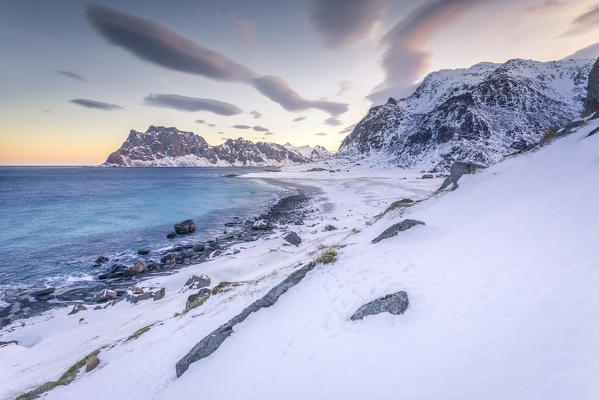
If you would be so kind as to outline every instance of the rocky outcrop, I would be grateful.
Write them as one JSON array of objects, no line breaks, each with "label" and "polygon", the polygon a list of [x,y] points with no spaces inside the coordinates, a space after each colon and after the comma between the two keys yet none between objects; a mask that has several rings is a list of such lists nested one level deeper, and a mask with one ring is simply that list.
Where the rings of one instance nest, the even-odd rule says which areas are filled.
[{"label": "rocky outcrop", "polygon": [[288,290],[300,282],[310,270],[311,270],[317,265],[312,262],[292,273],[284,280],[273,288],[264,296],[250,305],[237,315],[205,337],[198,343],[182,358],[176,363],[176,371],[177,377],[181,376],[189,367],[191,363],[198,361],[210,355],[217,350],[220,346],[233,332],[234,327],[245,320],[251,314],[263,308],[272,306],[278,299],[282,295]]},{"label": "rocky outcrop", "polygon": [[474,173],[477,169],[484,168],[483,166],[477,164],[465,162],[456,162],[451,166],[450,170],[450,174],[445,180],[439,189],[439,190],[443,190],[452,184],[452,189],[456,189],[458,186],[458,180],[465,174],[470,174]]},{"label": "rocky outcrop", "polygon": [[[241,138],[228,140],[224,143],[216,146],[209,145],[202,137],[190,132],[180,131],[173,127],[151,126],[144,132],[131,130],[129,136],[119,149],[111,154],[103,165],[120,167],[135,166],[261,166],[287,166],[310,162],[312,158],[303,156],[299,151],[289,150],[283,146],[275,143],[259,142],[255,143]],[[313,149],[316,158],[321,157],[327,150],[319,147]]]},{"label": "rocky outcrop", "polygon": [[599,57],[595,62],[589,74],[587,89],[587,95],[585,100],[585,104],[587,111],[595,111],[599,110]]},{"label": "rocky outcrop", "polygon": [[290,232],[286,235],[285,235],[283,239],[289,243],[293,245],[298,246],[302,241],[298,234],[294,232]]},{"label": "rocky outcrop", "polygon": [[100,292],[96,293],[93,297],[94,302],[103,302],[115,299],[117,296],[117,292],[113,290],[107,289],[105,289]]},{"label": "rocky outcrop", "polygon": [[183,221],[174,225],[174,227],[175,233],[180,234],[186,234],[191,233],[195,231],[195,224],[193,220],[189,219],[184,221]]},{"label": "rocky outcrop", "polygon": [[388,228],[372,241],[371,243],[377,243],[382,240],[390,238],[396,236],[400,232],[409,229],[414,226],[419,225],[425,225],[425,223],[421,221],[409,219],[407,219],[395,224]]},{"label": "rocky outcrop", "polygon": [[[530,60],[514,59],[502,64],[480,63],[466,69],[444,70],[429,74],[411,96],[398,100],[390,99],[386,104],[374,106],[343,141],[336,157],[357,161],[362,165],[387,166],[438,171],[446,171],[457,160],[486,166],[541,141],[549,128],[562,126],[581,112],[587,89],[587,83],[592,64],[589,60],[566,60],[551,62],[538,62]],[[598,79],[592,73],[593,83],[588,83],[592,93]],[[588,101],[594,101],[593,93],[589,94]]]},{"label": "rocky outcrop", "polygon": [[409,303],[407,293],[402,291],[396,293],[390,294],[367,303],[362,306],[352,315],[351,320],[362,320],[365,316],[388,312],[395,315],[403,314],[408,307]]}]

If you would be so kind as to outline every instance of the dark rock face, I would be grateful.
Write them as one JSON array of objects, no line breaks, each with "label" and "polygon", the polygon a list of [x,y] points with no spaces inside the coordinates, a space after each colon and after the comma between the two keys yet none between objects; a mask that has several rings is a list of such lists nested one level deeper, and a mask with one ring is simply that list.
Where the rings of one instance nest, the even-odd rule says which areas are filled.
[{"label": "dark rock face", "polygon": [[111,166],[199,166],[219,165],[254,166],[274,166],[293,165],[312,161],[295,151],[290,151],[281,145],[274,143],[259,142],[255,143],[240,138],[235,140],[230,139],[218,146],[210,146],[202,137],[190,132],[180,131],[174,127],[150,126],[144,133],[132,130],[120,149],[110,154],[104,165]]},{"label": "dark rock face", "polygon": [[587,89],[587,96],[585,100],[585,105],[588,111],[599,109],[599,57],[595,62],[589,74]]},{"label": "dark rock face", "polygon": [[294,232],[291,232],[284,236],[284,240],[285,240],[291,244],[296,246],[300,245],[302,241],[298,234]]},{"label": "dark rock face", "polygon": [[458,188],[458,181],[462,175],[474,173],[476,169],[485,168],[482,166],[477,164],[465,162],[456,162],[451,166],[450,170],[450,174],[445,180],[439,190],[443,190],[451,184],[453,184],[453,189]]},{"label": "dark rock face", "polygon": [[[486,166],[516,152],[538,143],[551,127],[561,127],[582,110],[591,64],[586,60],[567,60],[543,63],[529,60],[513,59],[503,64],[481,63],[464,70],[445,70],[429,74],[411,96],[371,108],[368,113],[342,142],[338,156],[352,160],[365,157],[363,163],[373,162],[408,168],[418,167],[435,172],[448,170],[451,165],[458,160]],[[591,94],[587,98],[592,101],[595,88],[599,89],[599,70],[589,83]]]},{"label": "dark rock face", "polygon": [[351,320],[362,320],[365,316],[377,314],[384,312],[388,312],[395,315],[403,314],[408,307],[409,303],[407,293],[402,291],[396,293],[390,294],[372,301],[362,306],[352,315]]},{"label": "dark rock face", "polygon": [[419,225],[425,225],[425,223],[421,221],[409,219],[407,219],[393,225],[384,231],[370,243],[377,243],[382,240],[390,238],[396,236],[400,232],[409,229],[414,226]]},{"label": "dark rock face", "polygon": [[195,231],[195,224],[193,220],[189,219],[174,225],[174,229],[177,234],[187,234]]},{"label": "dark rock face", "polygon": [[177,377],[181,376],[189,367],[191,363],[198,361],[210,355],[219,348],[222,343],[233,333],[233,327],[242,322],[251,314],[263,308],[273,305],[278,299],[282,295],[288,290],[300,282],[306,275],[311,270],[317,265],[312,262],[299,269],[291,274],[284,280],[273,288],[264,296],[250,305],[237,315],[205,337],[198,343],[182,358],[176,363],[176,371]]}]

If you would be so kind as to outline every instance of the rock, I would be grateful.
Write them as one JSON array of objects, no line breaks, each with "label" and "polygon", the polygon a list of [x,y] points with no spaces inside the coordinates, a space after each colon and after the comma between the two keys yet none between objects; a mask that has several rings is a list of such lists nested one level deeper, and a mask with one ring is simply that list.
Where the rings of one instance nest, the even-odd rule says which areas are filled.
[{"label": "rock", "polygon": [[96,356],[98,355],[93,355],[89,357],[86,362],[86,366],[85,371],[88,372],[89,372],[96,368],[99,364],[99,358]]},{"label": "rock", "polygon": [[255,230],[269,230],[273,229],[273,226],[271,222],[265,219],[259,219],[252,224],[252,228]]},{"label": "rock", "polygon": [[30,292],[29,294],[34,297],[42,297],[50,295],[54,293],[55,289],[56,288],[50,287],[48,288],[47,288]]},{"label": "rock", "polygon": [[122,278],[124,275],[124,273],[122,272],[113,272],[115,273],[110,273],[102,274],[98,276],[98,279],[102,280],[118,278]]},{"label": "rock", "polygon": [[432,179],[435,177],[431,174],[426,174],[422,175],[421,179]]},{"label": "rock", "polygon": [[377,243],[382,240],[390,238],[396,236],[399,232],[404,231],[416,225],[425,225],[425,223],[421,221],[409,219],[407,219],[393,225],[387,229],[372,241],[371,243]]},{"label": "rock", "polygon": [[109,258],[108,258],[104,256],[100,256],[95,260],[95,264],[102,264],[109,261]]},{"label": "rock", "polygon": [[104,302],[106,301],[115,299],[117,296],[117,292],[113,290],[107,289],[105,289],[100,292],[94,294],[93,299],[96,302]]},{"label": "rock", "polygon": [[444,189],[451,184],[453,184],[452,189],[456,189],[458,186],[458,181],[462,175],[474,173],[476,169],[485,168],[482,166],[477,164],[466,162],[455,162],[450,169],[450,174],[445,180],[439,189],[440,190]]},{"label": "rock", "polygon": [[174,225],[174,229],[177,234],[187,234],[192,232],[195,231],[195,224],[193,220],[189,219]]},{"label": "rock", "polygon": [[324,231],[330,231],[337,230],[337,228],[335,226],[331,225],[326,225],[323,230]]},{"label": "rock", "polygon": [[74,305],[72,310],[68,313],[68,315],[72,315],[77,313],[80,311],[88,310],[87,309],[87,307],[81,304],[78,304]]},{"label": "rock", "polygon": [[587,89],[587,96],[585,100],[585,106],[587,111],[591,111],[595,110],[599,108],[599,57],[595,62],[589,74]]},{"label": "rock", "polygon": [[393,105],[397,105],[397,100],[391,97],[389,97],[387,101],[387,104]]},{"label": "rock", "polygon": [[102,306],[98,305],[95,307],[94,306],[94,310],[102,310]]},{"label": "rock", "polygon": [[303,241],[301,239],[296,232],[291,232],[284,236],[284,240],[285,240],[291,244],[297,246]]},{"label": "rock", "polygon": [[198,289],[209,286],[211,282],[211,279],[206,275],[203,274],[199,276],[195,275],[194,275],[188,279],[184,285],[186,289]]},{"label": "rock", "polygon": [[114,264],[111,268],[111,273],[122,272],[126,271],[128,268],[126,265],[122,264]]},{"label": "rock", "polygon": [[211,290],[204,288],[199,290],[196,294],[190,295],[187,300],[184,312],[188,312],[190,310],[199,306],[205,302],[211,295]]},{"label": "rock", "polygon": [[149,249],[141,249],[137,251],[138,255],[148,255],[150,251]]},{"label": "rock", "polygon": [[295,220],[294,223],[293,221],[294,225],[304,225],[304,221],[301,219],[297,219],[299,220]]},{"label": "rock", "polygon": [[164,256],[160,258],[161,263],[170,264],[174,264],[176,261],[176,255],[174,254],[169,254]]},{"label": "rock", "polygon": [[316,265],[313,261],[290,274],[287,278],[273,288],[265,295],[253,303],[227,322],[206,336],[199,342],[182,358],[176,363],[176,373],[177,377],[181,376],[189,367],[191,363],[195,362],[208,356],[217,350],[220,346],[233,332],[233,327],[242,322],[251,314],[263,308],[272,306],[278,299],[283,294],[302,280],[310,270],[311,271]]},{"label": "rock", "polygon": [[157,301],[163,299],[165,295],[165,288],[163,287],[164,288],[160,288],[158,292],[154,295],[153,301]]},{"label": "rock", "polygon": [[396,293],[390,294],[372,301],[362,306],[352,315],[351,320],[360,320],[368,315],[378,314],[384,312],[388,312],[395,315],[402,315],[408,307],[409,303],[407,293],[402,291]]},{"label": "rock", "polygon": [[196,244],[194,245],[193,246],[193,250],[196,252],[200,252],[204,251],[205,247],[205,245],[201,244]]},{"label": "rock", "polygon": [[129,267],[128,273],[132,275],[135,275],[146,271],[147,269],[147,265],[144,261],[140,261],[130,268]]},{"label": "rock", "polygon": [[176,234],[175,232],[171,232],[166,235],[166,236],[168,239],[172,239],[176,238]]}]

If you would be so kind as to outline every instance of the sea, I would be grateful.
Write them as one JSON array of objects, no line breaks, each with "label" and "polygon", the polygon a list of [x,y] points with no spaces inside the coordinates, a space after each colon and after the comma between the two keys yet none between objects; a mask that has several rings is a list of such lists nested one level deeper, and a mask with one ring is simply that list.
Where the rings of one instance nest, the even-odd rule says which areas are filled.
[{"label": "sea", "polygon": [[166,234],[173,231],[173,224],[189,218],[195,219],[196,232],[183,238],[187,241],[201,241],[216,237],[223,232],[224,224],[236,217],[244,219],[265,211],[281,197],[282,189],[259,180],[234,177],[244,173],[256,171],[256,168],[111,168],[89,167],[0,167],[0,306],[5,290],[17,288],[39,288],[64,285],[74,281],[92,279],[99,273],[92,265],[98,256],[121,260],[134,259],[139,249],[162,249],[177,243],[180,238],[173,240],[166,238]]}]

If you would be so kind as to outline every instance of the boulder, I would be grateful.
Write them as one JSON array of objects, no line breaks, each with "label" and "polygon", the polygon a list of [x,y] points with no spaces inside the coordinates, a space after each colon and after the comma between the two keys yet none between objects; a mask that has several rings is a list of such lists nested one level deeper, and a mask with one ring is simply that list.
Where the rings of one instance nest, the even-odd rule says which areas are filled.
[{"label": "boulder", "polygon": [[432,179],[434,178],[433,174],[426,174],[422,175],[421,179]]},{"label": "boulder", "polygon": [[153,301],[157,301],[163,299],[165,295],[165,288],[163,287],[164,288],[160,288],[156,294],[154,296]]},{"label": "boulder", "polygon": [[200,243],[201,244],[197,244],[193,245],[193,250],[196,252],[200,252],[204,251],[205,247],[205,245]]},{"label": "boulder", "polygon": [[382,240],[390,238],[396,236],[399,232],[404,231],[416,225],[425,225],[425,223],[421,221],[409,219],[407,219],[395,224],[388,228],[372,241],[371,243],[377,243]]},{"label": "boulder", "polygon": [[87,307],[82,304],[75,304],[72,309],[68,314],[68,315],[72,315],[77,313],[80,311],[88,310],[87,309]]},{"label": "boulder", "polygon": [[147,269],[147,265],[144,261],[140,261],[130,268],[128,270],[128,274],[135,275],[146,271]]},{"label": "boulder", "polygon": [[36,297],[42,297],[50,295],[54,293],[55,289],[56,288],[50,287],[48,288],[42,289],[33,291],[29,293],[31,296]]},{"label": "boulder", "polygon": [[138,255],[148,255],[150,251],[149,249],[141,249],[137,251]]},{"label": "boulder", "polygon": [[362,320],[365,316],[377,314],[384,312],[388,312],[395,315],[403,314],[408,307],[409,303],[407,293],[402,291],[396,293],[390,294],[367,303],[362,306],[352,315],[351,320]]},{"label": "boulder", "polygon": [[337,230],[338,228],[332,225],[326,225],[323,230],[324,231],[330,231]]},{"label": "boulder", "polygon": [[175,232],[171,232],[166,235],[166,236],[168,239],[172,239],[176,238],[176,234]]},{"label": "boulder", "polygon": [[193,220],[189,219],[174,225],[174,229],[177,234],[186,234],[191,233],[195,231],[195,224]]},{"label": "boulder", "polygon": [[117,292],[113,290],[107,289],[105,289],[100,292],[94,294],[93,299],[96,302],[103,302],[115,299],[117,296]]},{"label": "boulder", "polygon": [[296,246],[300,245],[302,241],[298,234],[294,232],[289,232],[288,234],[284,236],[284,240],[285,240],[291,244]]},{"label": "boulder", "polygon": [[206,288],[202,288],[195,294],[189,296],[186,302],[186,306],[185,307],[184,312],[188,312],[190,310],[199,306],[205,302],[209,298],[211,294],[210,290]]},{"label": "boulder", "polygon": [[439,189],[439,190],[443,190],[451,184],[453,183],[452,190],[458,188],[458,181],[462,175],[474,173],[476,169],[485,168],[482,166],[477,164],[466,162],[455,162],[450,169],[450,174],[445,180]]},{"label": "boulder", "polygon": [[269,221],[265,219],[259,219],[252,224],[252,228],[255,230],[270,230],[274,228],[273,224]]},{"label": "boulder", "polygon": [[138,302],[152,298],[154,301],[159,300],[163,298],[165,294],[165,288],[147,287],[148,288],[140,287],[134,287],[129,289],[125,295],[125,300],[135,305]]},{"label": "boulder", "polygon": [[109,258],[108,258],[104,256],[100,256],[95,260],[95,264],[102,264],[109,261]]},{"label": "boulder", "polygon": [[89,357],[86,362],[86,366],[85,371],[88,372],[89,372],[96,368],[99,364],[99,358],[96,356],[98,355],[93,355]]},{"label": "boulder", "polygon": [[209,286],[211,282],[211,279],[206,275],[203,274],[199,276],[195,275],[194,275],[188,279],[184,285],[185,290],[192,289],[198,289]]}]

